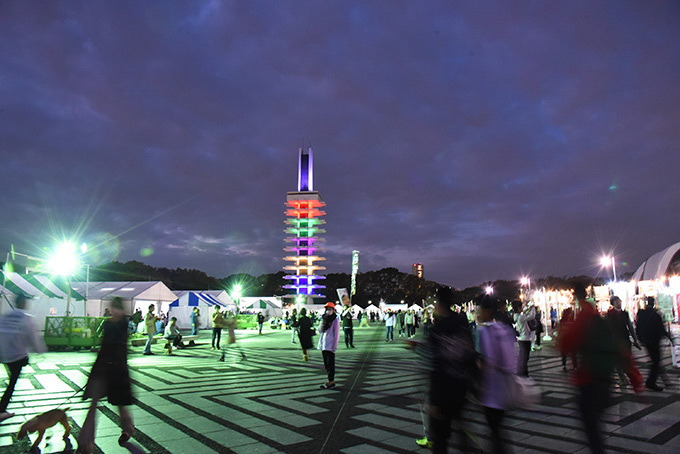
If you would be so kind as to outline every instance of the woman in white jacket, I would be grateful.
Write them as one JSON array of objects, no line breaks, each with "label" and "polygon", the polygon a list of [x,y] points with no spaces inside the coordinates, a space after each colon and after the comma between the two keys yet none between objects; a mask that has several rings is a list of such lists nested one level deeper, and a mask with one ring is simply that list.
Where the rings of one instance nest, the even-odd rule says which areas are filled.
[{"label": "woman in white jacket", "polygon": [[528,327],[528,321],[534,319],[536,315],[534,306],[525,307],[521,301],[514,301],[512,304],[514,312],[514,322],[518,335],[518,341],[519,349],[517,374],[521,376],[528,376],[528,362],[531,349],[531,345],[534,338],[534,332]]},{"label": "woman in white jacket", "polygon": [[325,312],[318,330],[320,335],[318,347],[322,352],[324,363],[328,379],[326,383],[320,386],[323,389],[335,388],[334,376],[335,378],[335,353],[338,344],[340,332],[340,324],[335,309],[334,303],[329,302],[325,304]]}]

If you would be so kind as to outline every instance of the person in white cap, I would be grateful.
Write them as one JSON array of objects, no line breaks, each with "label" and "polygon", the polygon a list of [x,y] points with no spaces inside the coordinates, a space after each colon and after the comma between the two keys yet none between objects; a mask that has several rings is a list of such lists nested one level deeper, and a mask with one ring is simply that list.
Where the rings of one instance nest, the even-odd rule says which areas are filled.
[{"label": "person in white cap", "polygon": [[335,304],[331,302],[325,303],[325,312],[318,330],[320,335],[318,349],[322,351],[324,366],[327,372],[327,382],[320,387],[323,389],[335,388],[334,376],[335,378],[335,352],[337,349],[340,332],[340,324],[335,309]]}]

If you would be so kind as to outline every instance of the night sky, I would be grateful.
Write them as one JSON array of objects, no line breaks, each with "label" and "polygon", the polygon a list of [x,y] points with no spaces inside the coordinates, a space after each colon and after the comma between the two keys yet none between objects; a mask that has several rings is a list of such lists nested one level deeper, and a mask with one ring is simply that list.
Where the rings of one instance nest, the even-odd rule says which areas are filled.
[{"label": "night sky", "polygon": [[598,264],[601,253],[615,253],[618,272],[631,272],[650,255],[680,240],[680,4],[676,1],[465,1],[183,1],[1,1],[0,6],[0,214],[0,262],[12,244],[17,252],[43,256],[58,240],[69,238],[92,245],[86,260],[95,265],[112,260],[138,260],[154,266],[196,268],[218,278],[241,272],[257,275],[283,269],[285,193],[296,190],[298,147],[313,146],[316,188],[327,204],[326,272],[350,272],[352,249],[361,250],[360,272],[392,266],[409,273],[413,262],[422,262],[427,279],[460,287],[523,276],[611,275]]}]

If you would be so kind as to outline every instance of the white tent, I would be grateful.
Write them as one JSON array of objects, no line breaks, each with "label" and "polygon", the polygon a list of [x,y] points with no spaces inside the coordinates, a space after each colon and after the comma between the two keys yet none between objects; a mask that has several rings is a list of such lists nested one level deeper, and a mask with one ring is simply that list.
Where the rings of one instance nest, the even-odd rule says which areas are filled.
[{"label": "white tent", "polygon": [[281,317],[283,314],[283,300],[279,297],[243,297],[239,299],[239,312],[262,312],[266,318],[277,317]]},{"label": "white tent", "polygon": [[380,309],[376,306],[372,304],[369,304],[364,310],[365,312],[369,314],[373,312],[378,313],[380,312]]},{"label": "white tent", "polygon": [[419,305],[414,303],[407,309],[412,310],[419,312],[423,310],[423,308]]},{"label": "white tent", "polygon": [[125,310],[128,315],[133,314],[139,308],[143,314],[147,312],[148,306],[152,304],[156,306],[156,311],[167,313],[170,305],[177,298],[169,288],[161,281],[126,281],[124,282],[79,282],[73,283],[73,288],[81,294],[87,295],[87,311],[89,316],[102,316],[111,298],[117,296],[123,299]]},{"label": "white tent", "polygon": [[[199,319],[201,328],[212,328],[212,315],[214,307],[227,308],[231,310],[236,308],[229,296],[223,291],[177,291],[172,293],[174,293],[178,298],[169,305],[169,317],[176,317],[178,327],[183,329],[191,327],[190,315],[194,308],[198,306],[200,315]],[[224,292],[224,295],[219,294]]]}]

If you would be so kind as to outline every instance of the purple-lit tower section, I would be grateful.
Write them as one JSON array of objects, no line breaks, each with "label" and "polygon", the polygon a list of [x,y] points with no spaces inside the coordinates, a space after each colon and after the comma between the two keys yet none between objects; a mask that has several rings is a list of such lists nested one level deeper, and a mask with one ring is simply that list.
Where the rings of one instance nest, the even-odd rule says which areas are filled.
[{"label": "purple-lit tower section", "polygon": [[326,259],[316,254],[322,250],[317,244],[324,240],[318,236],[326,232],[318,226],[326,223],[322,218],[326,213],[320,209],[325,206],[319,193],[313,190],[313,152],[310,146],[307,150],[299,149],[298,188],[297,192],[288,192],[285,213],[287,217],[286,221],[287,227],[285,231],[288,235],[284,241],[292,244],[283,250],[291,254],[283,259],[292,263],[283,269],[296,272],[284,278],[293,282],[283,288],[295,289],[295,295],[301,295],[307,298],[324,297],[318,292],[326,287],[316,283],[326,277],[316,275],[315,271],[326,270],[315,263]]}]

